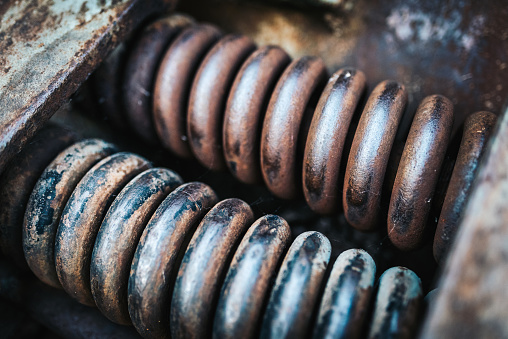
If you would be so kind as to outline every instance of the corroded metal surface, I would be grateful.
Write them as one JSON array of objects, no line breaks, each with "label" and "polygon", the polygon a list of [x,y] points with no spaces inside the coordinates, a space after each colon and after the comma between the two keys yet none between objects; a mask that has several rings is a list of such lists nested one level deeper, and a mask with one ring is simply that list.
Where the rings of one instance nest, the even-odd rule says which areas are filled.
[{"label": "corroded metal surface", "polygon": [[155,129],[152,116],[153,90],[156,73],[163,55],[171,42],[178,34],[181,30],[192,23],[192,19],[185,16],[173,15],[171,16],[162,18],[145,27],[139,38],[138,37],[129,51],[124,72],[128,75],[123,77],[125,80],[122,87],[122,98],[125,102],[126,115],[134,131],[146,142],[155,144],[157,140]]},{"label": "corroded metal surface", "polygon": [[229,94],[224,117],[223,140],[224,156],[229,169],[240,181],[252,184],[262,182],[259,160],[260,155],[259,147],[263,117],[274,86],[285,68],[290,63],[290,58],[285,51],[275,46],[266,46],[260,48],[247,59],[238,72]]},{"label": "corroded metal surface", "polygon": [[462,139],[453,171],[447,190],[445,198],[440,215],[434,239],[433,252],[435,258],[437,262],[443,263],[447,253],[453,241],[458,228],[460,219],[464,214],[465,209],[483,155],[490,137],[494,129],[496,121],[496,116],[489,112],[479,112],[469,116],[466,120]]},{"label": "corroded metal surface", "polygon": [[344,213],[349,223],[354,227],[361,230],[371,230],[376,228],[380,215],[383,183],[393,145],[400,121],[407,103],[407,92],[401,84],[391,81],[384,81],[375,88],[371,94],[359,121],[350,151],[344,179],[343,198]]},{"label": "corroded metal surface", "polygon": [[[271,83],[278,77],[274,88],[259,90],[258,80],[246,81],[242,86],[253,85],[239,90],[237,86],[255,71],[245,73],[247,68],[256,69],[256,59],[247,58],[254,48],[249,38],[234,33],[218,41],[220,34],[216,27],[204,24],[187,27],[168,47],[155,78],[154,109],[155,126],[163,146],[180,156],[188,156],[192,151],[206,168],[216,170],[224,167],[224,156],[230,170],[236,175],[237,165],[241,166],[247,181],[256,181],[257,166],[249,166],[258,159],[265,184],[275,196],[286,199],[299,197],[302,177],[304,195],[311,209],[321,214],[333,214],[343,205],[347,221],[361,231],[372,231],[384,227],[388,210],[389,238],[399,250],[415,250],[423,241],[430,208],[434,199],[435,187],[440,186],[436,201],[442,201],[449,177],[440,175],[453,123],[453,110],[451,101],[437,94],[422,100],[410,130],[404,126],[403,119],[413,117],[404,113],[408,100],[407,87],[396,81],[385,80],[376,87],[364,105],[365,81],[364,73],[351,67],[340,70],[326,81],[326,70],[320,57],[304,56],[286,65],[287,61],[267,65],[277,69],[269,73]],[[259,96],[251,115],[227,106],[223,124],[223,111],[226,101],[242,101],[244,110],[250,112],[249,102],[254,93]],[[124,75],[133,88],[141,84],[134,70]],[[129,111],[138,111],[142,99],[124,101]],[[145,123],[150,123],[149,111],[145,109],[143,120],[136,124],[140,133]],[[137,61],[152,63],[154,55],[148,52]],[[439,207],[435,203],[431,213],[438,214]],[[221,134],[224,139],[224,150],[221,149]],[[149,87],[148,77],[142,86]],[[257,136],[257,128],[261,128],[261,137]],[[251,154],[239,157],[246,150]],[[161,54],[159,47],[153,54]],[[406,141],[407,129],[411,133]],[[233,88],[229,90],[234,77]]]},{"label": "corroded metal surface", "polygon": [[353,116],[365,88],[365,75],[361,71],[353,69],[344,69],[338,71],[331,76],[326,87],[321,95],[312,118],[304,153],[303,168],[303,190],[305,198],[311,209],[319,213],[330,213],[339,210],[341,196],[340,192],[342,185],[340,174],[341,161],[347,136]]},{"label": "corroded metal surface", "polygon": [[222,145],[222,134],[225,106],[230,88],[240,67],[255,48],[254,44],[248,37],[237,34],[231,34],[224,37],[211,49],[203,60],[194,79],[189,99],[189,107],[187,115],[187,133],[191,149],[198,160],[207,167],[213,170],[219,170],[225,167]]},{"label": "corroded metal surface", "polygon": [[236,250],[236,246],[253,221],[253,213],[249,205],[238,199],[228,199],[220,202],[213,207],[202,220],[190,242],[182,261],[175,284],[171,305],[170,324],[172,338],[203,338],[211,334],[213,326],[213,317],[220,289],[222,285],[224,276],[230,263],[232,253]]},{"label": "corroded metal surface", "polygon": [[170,170],[161,168],[153,168],[140,173],[125,186],[115,199],[103,220],[96,239],[92,255],[90,270],[90,277],[91,291],[97,306],[110,320],[120,324],[130,325],[131,321],[128,311],[127,296],[128,283],[130,270],[136,247],[146,225],[161,202],[169,193],[182,183],[180,176]]},{"label": "corroded metal surface", "polygon": [[453,122],[453,105],[448,99],[434,94],[423,100],[416,113],[406,142],[393,187],[388,214],[387,231],[390,239],[394,245],[403,250],[409,250],[421,245],[434,192],[438,179],[441,166],[445,156]]},{"label": "corroded metal surface", "polygon": [[41,132],[31,139],[29,144],[19,154],[14,157],[7,170],[1,175],[0,184],[0,247],[4,255],[9,258],[22,267],[27,268],[22,245],[22,239],[23,219],[26,207],[33,189],[37,182],[40,175],[56,155],[72,143],[76,137],[74,133],[58,126],[46,126]]},{"label": "corroded metal surface", "polygon": [[174,284],[183,254],[199,223],[203,217],[217,201],[217,197],[214,191],[207,185],[196,182],[192,182],[179,187],[166,198],[157,210],[145,229],[135,253],[128,284],[128,300],[129,314],[136,329],[146,338],[170,338],[169,314]]},{"label": "corroded metal surface", "polygon": [[507,286],[508,276],[508,209],[506,205],[508,194],[508,111],[505,111],[496,127],[473,190],[465,211],[462,222],[441,279],[435,302],[431,308],[429,316],[423,326],[422,338],[462,338],[466,337],[485,338],[504,338],[508,336],[507,308],[508,292]]},{"label": "corroded metal surface", "polygon": [[221,31],[213,25],[196,25],[183,30],[166,52],[161,62],[156,79],[154,91],[154,109],[153,114],[156,131],[163,145],[179,156],[187,157],[192,154],[188,144],[187,127],[188,96],[192,86],[193,79],[201,61],[208,51],[222,35]]},{"label": "corroded metal surface", "polygon": [[379,280],[379,285],[376,298],[375,306],[368,335],[368,339],[383,338],[392,338],[409,339],[415,337],[419,319],[421,315],[422,293],[421,281],[415,273],[403,267],[393,267],[384,272]]},{"label": "corroded metal surface", "polygon": [[289,226],[285,220],[278,216],[272,215],[266,215],[258,220],[250,227],[239,246],[236,252],[225,279],[219,299],[214,322],[213,333],[213,338],[257,338],[259,334],[259,325],[272,283],[277,273],[278,265],[290,242],[291,232]]},{"label": "corroded metal surface", "polygon": [[54,248],[56,233],[59,224],[60,218],[68,199],[78,183],[88,170],[99,161],[116,151],[116,146],[97,139],[88,139],[70,146],[58,155],[43,172],[33,190],[26,208],[23,226],[23,248],[26,260],[33,273],[42,281],[54,287],[61,288],[56,272],[54,257]]},{"label": "corroded metal surface", "polygon": [[[301,132],[307,107],[313,95],[320,94],[326,83],[327,73],[321,58],[307,56],[292,62],[286,69],[279,80],[274,90],[267,108],[261,135],[261,170],[266,185],[274,195],[283,198],[295,198],[301,191],[300,179],[301,175],[301,161],[298,156],[299,142],[303,143],[306,139],[306,134]],[[311,112],[315,108],[309,107]]]},{"label": "corroded metal surface", "polygon": [[155,1],[128,0],[120,1],[15,1],[4,2],[0,7],[0,108],[0,172],[2,172],[7,162],[35,133],[59,106],[70,96],[95,68],[102,59],[139,23],[155,11],[169,8],[175,2],[171,0]]},{"label": "corroded metal surface", "polygon": [[312,311],[317,304],[321,285],[331,255],[331,245],[329,240],[319,232],[305,232],[296,238],[285,257],[272,289],[261,327],[260,338],[306,338],[311,332]]},{"label": "corroded metal surface", "polygon": [[365,330],[371,296],[373,292],[376,272],[376,266],[373,260],[368,253],[363,250],[352,249],[342,253],[336,260],[329,277],[326,286],[321,302],[313,334],[313,338],[360,338]]},{"label": "corroded metal surface", "polygon": [[80,302],[91,306],[95,305],[90,286],[90,263],[95,240],[103,218],[115,197],[128,182],[139,173],[151,167],[150,163],[145,159],[131,153],[120,152],[102,160],[90,169],[80,181],[71,195],[65,208],[62,213],[61,220],[57,230],[55,246],[55,260],[58,278],[64,290]]},{"label": "corroded metal surface", "polygon": [[[386,79],[392,79],[405,85],[409,95],[409,110],[412,114],[421,100],[425,97],[437,93],[449,97],[456,106],[457,117],[454,130],[458,129],[467,116],[475,111],[486,110],[499,114],[508,91],[508,7],[505,0],[477,1],[450,0],[445,3],[439,0],[419,1],[393,0],[357,0],[349,2],[351,6],[347,11],[340,13],[319,13],[282,6],[271,6],[251,1],[227,1],[207,2],[199,0],[189,0],[180,3],[180,10],[187,12],[200,20],[214,23],[228,31],[240,32],[250,37],[259,45],[272,44],[279,45],[295,58],[310,54],[322,57],[329,70],[333,71],[346,66],[354,67],[365,71],[369,88]],[[407,125],[411,121],[404,119],[402,124]]]}]

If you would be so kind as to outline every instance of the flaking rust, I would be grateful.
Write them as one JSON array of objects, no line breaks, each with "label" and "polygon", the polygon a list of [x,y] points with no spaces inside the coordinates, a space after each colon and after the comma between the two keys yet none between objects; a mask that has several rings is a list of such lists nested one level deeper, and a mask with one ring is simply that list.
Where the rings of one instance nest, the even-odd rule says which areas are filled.
[{"label": "flaking rust", "polygon": [[113,48],[121,41],[143,20],[149,15],[172,7],[174,0],[150,1],[139,0],[65,1],[60,0],[28,1],[16,1],[12,0],[0,5],[0,161],[0,174],[10,158],[19,151],[60,105],[68,99]]}]

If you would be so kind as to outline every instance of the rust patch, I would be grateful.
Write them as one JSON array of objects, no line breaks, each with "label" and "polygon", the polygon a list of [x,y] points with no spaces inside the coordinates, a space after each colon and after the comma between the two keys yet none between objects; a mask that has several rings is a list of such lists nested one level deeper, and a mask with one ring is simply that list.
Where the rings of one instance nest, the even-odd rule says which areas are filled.
[{"label": "rust patch", "polygon": [[[86,1],[56,2],[49,0],[43,2],[34,0],[29,2],[23,1],[9,2],[8,8],[4,5],[0,8],[3,13],[0,20],[2,31],[0,35],[0,71],[4,74],[0,79],[0,106],[2,110],[0,117],[0,173],[8,161],[44,123],[65,100],[69,97],[97,66],[101,60],[143,20],[147,15],[171,6],[173,1],[154,1],[126,0],[109,5],[97,3],[87,2],[87,12],[79,11]],[[114,17],[115,25],[109,19]]]}]

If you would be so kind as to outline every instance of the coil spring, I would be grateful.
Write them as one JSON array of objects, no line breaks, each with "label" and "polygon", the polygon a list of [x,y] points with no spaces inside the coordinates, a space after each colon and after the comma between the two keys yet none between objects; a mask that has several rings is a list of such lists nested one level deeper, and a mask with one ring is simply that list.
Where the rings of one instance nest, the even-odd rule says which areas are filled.
[{"label": "coil spring", "polygon": [[[178,174],[163,168],[153,168],[146,159],[131,153],[119,152],[115,146],[97,139],[87,139],[68,146],[74,138],[66,131],[48,127],[22,152],[3,178],[3,184],[14,184],[30,198],[19,196],[15,212],[0,207],[0,217],[9,214],[12,222],[26,205],[22,226],[17,224],[2,224],[2,239],[16,240],[15,232],[22,232],[22,241],[8,243],[9,247],[1,248],[11,259],[20,253],[12,248],[21,247],[30,269],[45,283],[64,290],[81,303],[98,307],[110,320],[122,324],[134,324],[139,333],[148,338],[175,337],[249,338],[259,336],[266,338],[295,337],[357,337],[368,334],[371,338],[393,336],[409,337],[414,334],[420,309],[422,291],[420,280],[411,270],[396,266],[384,272],[380,279],[372,317],[368,315],[373,294],[376,265],[367,252],[357,249],[345,251],[336,260],[327,280],[325,274],[331,251],[330,241],[319,232],[302,233],[291,243],[291,232],[286,220],[274,215],[266,215],[255,221],[251,208],[238,198],[219,201],[213,190],[201,182],[183,184]],[[41,154],[47,154],[38,161],[27,161]]]},{"label": "coil spring", "polygon": [[[385,216],[388,235],[392,243],[401,250],[411,250],[420,246],[424,239],[436,186],[449,184],[438,180],[453,126],[453,104],[447,99],[438,95],[428,96],[418,107],[397,167],[397,160],[389,167],[390,154],[396,154],[394,143],[407,101],[407,93],[403,85],[393,81],[385,81],[376,86],[370,95],[355,129],[353,115],[359,108],[366,81],[363,72],[350,68],[340,69],[328,79],[324,64],[319,58],[306,56],[293,61],[282,49],[272,46],[258,48],[246,37],[234,34],[224,35],[216,27],[206,24],[196,24],[186,16],[177,15],[161,19],[148,26],[128,48],[118,51],[96,75],[97,92],[105,110],[116,125],[125,125],[125,117],[139,137],[150,143],[161,142],[163,146],[182,157],[194,156],[207,168],[218,170],[226,167],[243,183],[257,183],[263,180],[271,192],[280,198],[295,198],[302,189],[306,200],[312,210],[325,214],[335,212],[342,204],[346,220],[357,229],[367,231],[375,229]],[[491,112],[479,112],[470,116],[466,123],[454,170],[439,218],[434,241],[434,257],[441,262],[454,235],[482,154],[496,118]],[[349,150],[346,141],[349,132],[355,134]]]}]

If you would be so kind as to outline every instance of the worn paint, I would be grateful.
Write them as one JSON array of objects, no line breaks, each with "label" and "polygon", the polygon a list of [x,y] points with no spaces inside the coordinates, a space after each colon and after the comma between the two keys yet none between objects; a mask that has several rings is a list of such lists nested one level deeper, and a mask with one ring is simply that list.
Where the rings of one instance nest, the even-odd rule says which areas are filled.
[{"label": "worn paint", "polygon": [[22,240],[23,219],[26,207],[33,189],[44,170],[59,153],[73,142],[76,137],[74,133],[59,126],[49,125],[33,138],[29,143],[12,161],[7,169],[2,175],[0,181],[0,246],[4,255],[12,260],[23,269],[28,269],[24,256]]},{"label": "worn paint", "polygon": [[56,233],[62,212],[70,196],[78,183],[90,168],[98,162],[116,151],[116,146],[97,139],[88,139],[75,144],[62,151],[49,165],[43,172],[34,188],[26,209],[23,225],[23,250],[29,267],[40,280],[54,287],[62,288],[56,273],[54,251]]},{"label": "worn paint", "polygon": [[330,258],[331,248],[329,240],[319,232],[305,232],[298,236],[292,244],[283,261],[270,296],[261,327],[261,338],[307,338],[311,332],[312,311],[317,303],[322,281]]},{"label": "worn paint", "polygon": [[169,193],[182,183],[180,176],[168,169],[154,168],[140,173],[125,186],[115,199],[104,218],[96,238],[91,260],[90,275],[91,292],[98,307],[104,315],[114,322],[127,325],[131,323],[128,311],[127,299],[129,274],[136,247],[146,225],[161,202]]},{"label": "worn paint", "polygon": [[183,257],[175,284],[171,303],[170,320],[171,335],[175,338],[203,338],[211,335],[215,309],[217,304],[219,293],[232,256],[241,238],[253,221],[253,213],[249,205],[238,199],[228,199],[220,202],[211,209],[203,219],[191,240]]},{"label": "worn paint", "polygon": [[269,294],[271,286],[277,274],[278,266],[289,244],[291,232],[289,226],[285,220],[278,216],[272,215],[267,215],[254,222],[243,238],[235,254],[225,279],[220,295],[215,317],[213,329],[213,337],[217,339],[224,338],[256,338],[259,334],[259,325]]},{"label": "worn paint", "polygon": [[91,306],[95,305],[90,286],[90,262],[97,233],[108,208],[122,188],[135,176],[152,165],[146,160],[131,153],[121,152],[108,157],[96,164],[80,181],[71,195],[62,214],[56,237],[55,252],[55,259],[58,278],[65,291],[80,302]]},{"label": "worn paint", "polygon": [[156,211],[144,230],[134,255],[129,278],[128,289],[128,302],[129,314],[136,329],[146,338],[170,338],[169,319],[169,314],[174,284],[181,261],[190,240],[203,217],[217,201],[217,196],[211,188],[203,183],[191,182],[178,187],[164,200]]},{"label": "worn paint", "polygon": [[321,300],[316,323],[313,333],[313,337],[317,339],[320,338],[358,338],[362,337],[365,328],[375,280],[376,266],[373,260],[368,253],[360,249],[352,249],[341,253],[335,262],[327,282],[325,290]]}]

